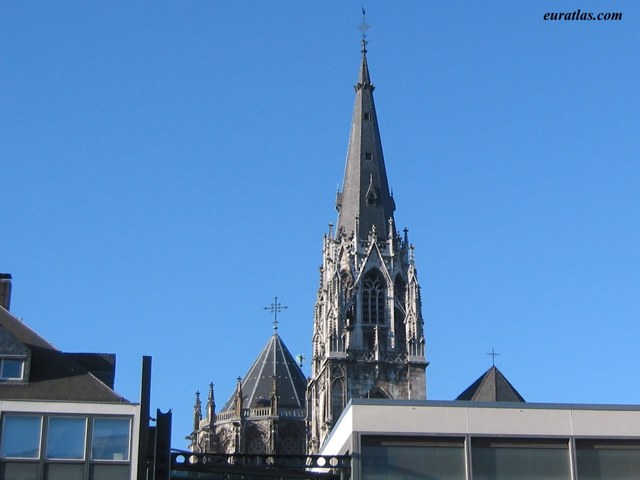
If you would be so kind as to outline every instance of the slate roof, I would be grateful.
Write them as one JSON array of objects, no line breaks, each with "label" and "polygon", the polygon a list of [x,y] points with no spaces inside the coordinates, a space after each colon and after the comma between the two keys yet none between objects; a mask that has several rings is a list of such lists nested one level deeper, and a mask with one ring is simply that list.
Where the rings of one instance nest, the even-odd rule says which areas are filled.
[{"label": "slate roof", "polygon": [[[98,402],[111,403],[130,403],[95,376],[84,366],[73,358],[74,354],[65,354],[57,349],[0,305],[0,353],[30,352],[30,369],[27,383],[0,382],[0,399],[9,400],[37,400]],[[89,357],[101,357],[108,362],[112,357],[115,369],[115,358],[111,355],[82,354],[78,358],[86,365],[90,364]]]},{"label": "slate roof", "polygon": [[525,402],[524,399],[511,384],[497,367],[493,366],[488,370],[463,392],[455,400],[491,402]]},{"label": "slate roof", "polygon": [[[273,333],[269,340],[244,377],[241,382],[243,397],[243,408],[254,408],[270,405],[273,377],[276,376],[276,388],[278,400],[278,408],[297,409],[305,408],[306,377],[277,333]],[[221,412],[233,411],[234,406],[235,392],[223,407]]]},{"label": "slate roof", "polygon": [[337,229],[344,228],[346,235],[350,236],[356,229],[356,217],[358,217],[359,237],[366,239],[372,227],[376,227],[377,236],[386,239],[388,235],[389,220],[393,218],[395,203],[390,192],[385,166],[381,141],[373,95],[374,86],[371,82],[367,60],[365,44],[363,44],[358,82],[355,86],[356,93],[342,192],[339,193],[336,205],[339,211]]}]

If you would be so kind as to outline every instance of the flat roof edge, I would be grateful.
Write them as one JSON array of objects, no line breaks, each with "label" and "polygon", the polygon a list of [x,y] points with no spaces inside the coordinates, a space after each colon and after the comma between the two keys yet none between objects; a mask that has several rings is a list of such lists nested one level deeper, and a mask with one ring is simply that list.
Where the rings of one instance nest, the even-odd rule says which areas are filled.
[{"label": "flat roof edge", "polygon": [[467,401],[445,400],[402,400],[380,399],[368,399],[354,398],[346,405],[345,410],[352,406],[364,405],[371,406],[396,406],[419,407],[439,407],[462,408],[475,408],[542,409],[571,410],[636,411],[640,411],[640,404],[592,404],[570,403],[540,403],[518,402],[487,402]]}]

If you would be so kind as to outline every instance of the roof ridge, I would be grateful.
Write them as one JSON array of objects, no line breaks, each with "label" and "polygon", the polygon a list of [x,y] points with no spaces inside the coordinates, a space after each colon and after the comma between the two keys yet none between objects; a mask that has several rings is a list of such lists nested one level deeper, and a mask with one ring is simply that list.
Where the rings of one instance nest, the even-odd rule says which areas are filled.
[{"label": "roof ridge", "polygon": [[285,353],[289,353],[290,357],[291,355],[288,349],[284,344],[278,336],[278,341],[281,349],[283,353],[283,364],[287,371],[288,378],[292,385],[297,404],[304,404],[300,400],[293,381],[293,376],[288,364]]}]

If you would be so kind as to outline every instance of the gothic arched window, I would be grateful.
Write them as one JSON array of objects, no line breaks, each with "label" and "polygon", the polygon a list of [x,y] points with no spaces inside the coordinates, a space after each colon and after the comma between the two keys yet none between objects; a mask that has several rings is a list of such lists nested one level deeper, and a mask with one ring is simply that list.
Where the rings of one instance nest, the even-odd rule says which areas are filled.
[{"label": "gothic arched window", "polygon": [[344,392],[344,383],[342,379],[337,379],[333,381],[332,386],[331,398],[332,404],[331,408],[332,420],[335,425],[343,410],[345,405]]},{"label": "gothic arched window", "polygon": [[385,324],[385,296],[386,284],[380,272],[374,269],[367,273],[363,283],[363,324],[368,325],[378,325]]}]

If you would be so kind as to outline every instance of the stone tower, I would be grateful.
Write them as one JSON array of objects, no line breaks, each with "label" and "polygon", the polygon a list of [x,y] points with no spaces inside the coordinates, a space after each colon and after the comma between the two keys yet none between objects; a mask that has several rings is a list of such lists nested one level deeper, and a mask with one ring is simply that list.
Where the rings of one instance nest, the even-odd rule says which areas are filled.
[{"label": "stone tower", "polygon": [[334,232],[332,225],[323,239],[322,263],[314,316],[312,374],[307,387],[309,452],[316,452],[327,436],[350,398],[380,398],[425,400],[426,396],[426,363],[420,292],[414,260],[413,247],[409,242],[407,228],[401,236],[397,231],[394,220],[395,203],[389,189],[373,96],[374,87],[370,79],[367,59],[366,40],[363,35],[360,66],[342,191],[337,196],[338,222]]}]

